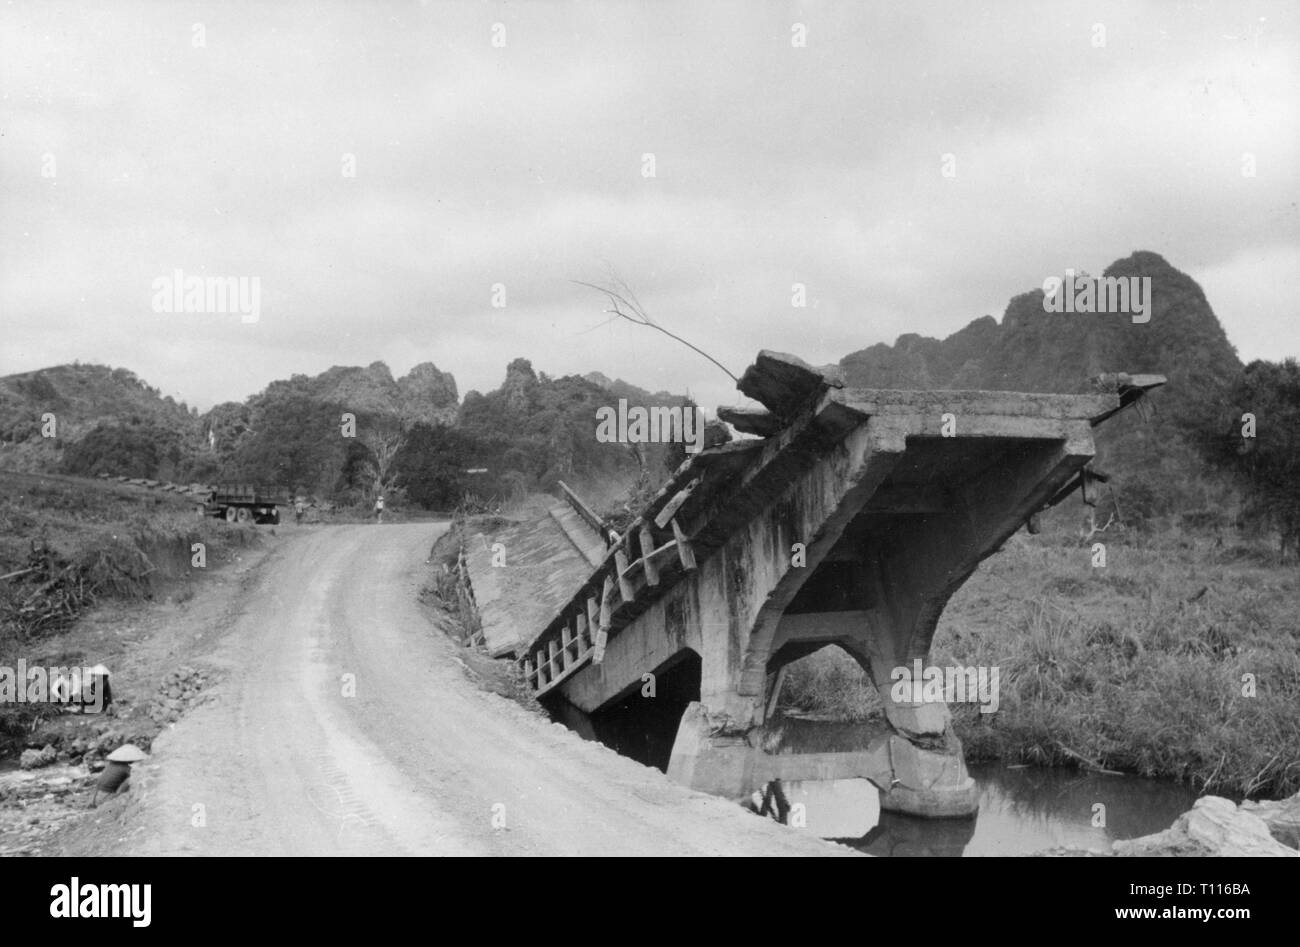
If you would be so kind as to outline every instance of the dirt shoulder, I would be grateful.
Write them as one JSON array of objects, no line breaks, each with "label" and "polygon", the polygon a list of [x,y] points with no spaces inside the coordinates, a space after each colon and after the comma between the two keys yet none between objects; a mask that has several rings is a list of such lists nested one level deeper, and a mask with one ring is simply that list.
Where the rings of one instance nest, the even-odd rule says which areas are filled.
[{"label": "dirt shoulder", "polygon": [[156,739],[192,708],[206,701],[226,670],[212,660],[218,643],[236,622],[241,600],[259,565],[287,539],[284,529],[263,532],[255,543],[224,550],[210,558],[205,569],[185,580],[161,584],[153,600],[128,602],[110,601],[84,613],[72,627],[29,644],[28,665],[105,664],[112,673],[113,702],[104,714],[57,714],[38,721],[23,742],[54,756],[54,764],[20,771],[17,757],[0,761],[0,855],[56,854],[62,847],[62,836],[88,819],[93,823],[106,810],[90,811],[94,786],[107,754],[128,741],[148,751]]}]

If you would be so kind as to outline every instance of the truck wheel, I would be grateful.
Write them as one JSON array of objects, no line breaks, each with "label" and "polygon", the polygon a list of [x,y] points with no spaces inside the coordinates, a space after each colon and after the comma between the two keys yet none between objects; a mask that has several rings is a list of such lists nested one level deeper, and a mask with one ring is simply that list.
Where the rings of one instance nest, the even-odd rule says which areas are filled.
[{"label": "truck wheel", "polygon": [[232,523],[236,522],[238,511],[236,507],[226,507],[224,513],[224,517],[227,523]]},{"label": "truck wheel", "polygon": [[239,507],[237,513],[237,521],[241,524],[248,524],[252,519],[252,513],[247,507]]}]

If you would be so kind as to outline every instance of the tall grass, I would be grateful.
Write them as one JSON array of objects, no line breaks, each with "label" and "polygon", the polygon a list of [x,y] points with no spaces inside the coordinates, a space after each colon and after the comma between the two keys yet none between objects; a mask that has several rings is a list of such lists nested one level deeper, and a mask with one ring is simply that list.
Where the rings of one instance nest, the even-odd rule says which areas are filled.
[{"label": "tall grass", "polygon": [[881,712],[881,700],[860,666],[848,655],[837,647],[827,647],[790,664],[786,669],[779,706],[782,711],[796,711],[812,715],[845,719],[865,719]]},{"label": "tall grass", "polygon": [[[983,565],[950,603],[934,639],[931,657],[933,664],[1000,667],[1000,707],[995,714],[980,714],[975,704],[953,705],[954,724],[970,759],[1074,766],[1084,759],[1103,768],[1186,781],[1202,791],[1238,796],[1279,796],[1300,791],[1300,572],[1257,548],[1218,544],[1176,532],[1135,542],[1107,536],[1108,566],[1094,570],[1088,548],[1051,537],[1019,538]],[[875,695],[865,677],[841,666],[840,671],[804,669],[786,677],[794,705],[821,713],[855,718]]]}]

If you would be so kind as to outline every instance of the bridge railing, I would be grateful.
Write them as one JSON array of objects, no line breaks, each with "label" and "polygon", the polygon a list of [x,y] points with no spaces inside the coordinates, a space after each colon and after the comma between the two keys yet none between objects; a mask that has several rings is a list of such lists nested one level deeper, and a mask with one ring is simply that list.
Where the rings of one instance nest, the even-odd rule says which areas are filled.
[{"label": "bridge railing", "polygon": [[610,631],[630,618],[630,613],[644,608],[664,584],[671,584],[679,573],[696,569],[696,561],[691,545],[674,518],[667,522],[668,538],[657,539],[650,523],[640,519],[624,536],[618,538],[606,558],[554,622],[555,633],[539,638],[518,662],[525,680],[538,697],[552,689],[589,662],[601,664]]},{"label": "bridge railing", "polygon": [[574,510],[608,545],[618,541],[618,534],[607,526],[601,517],[592,510],[569,486],[562,481],[557,481],[565,499]]}]

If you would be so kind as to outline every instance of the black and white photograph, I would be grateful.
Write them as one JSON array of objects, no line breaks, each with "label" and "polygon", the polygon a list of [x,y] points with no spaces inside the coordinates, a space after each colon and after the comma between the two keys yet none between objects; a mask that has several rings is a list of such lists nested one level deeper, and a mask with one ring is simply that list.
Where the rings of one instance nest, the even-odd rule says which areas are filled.
[{"label": "black and white photograph", "polygon": [[158,886],[221,858],[250,859],[250,879],[290,874],[263,859],[403,857],[858,857],[854,885],[921,877],[869,859],[996,858],[1025,885],[1069,876],[1069,897],[1114,928],[1162,919],[1222,925],[1262,918],[1253,868],[1209,868],[1203,858],[1300,858],[1300,8],[1283,0],[997,2],[341,0],[11,0],[0,22],[0,876],[54,870],[52,882],[4,913],[142,929],[181,903]]}]

